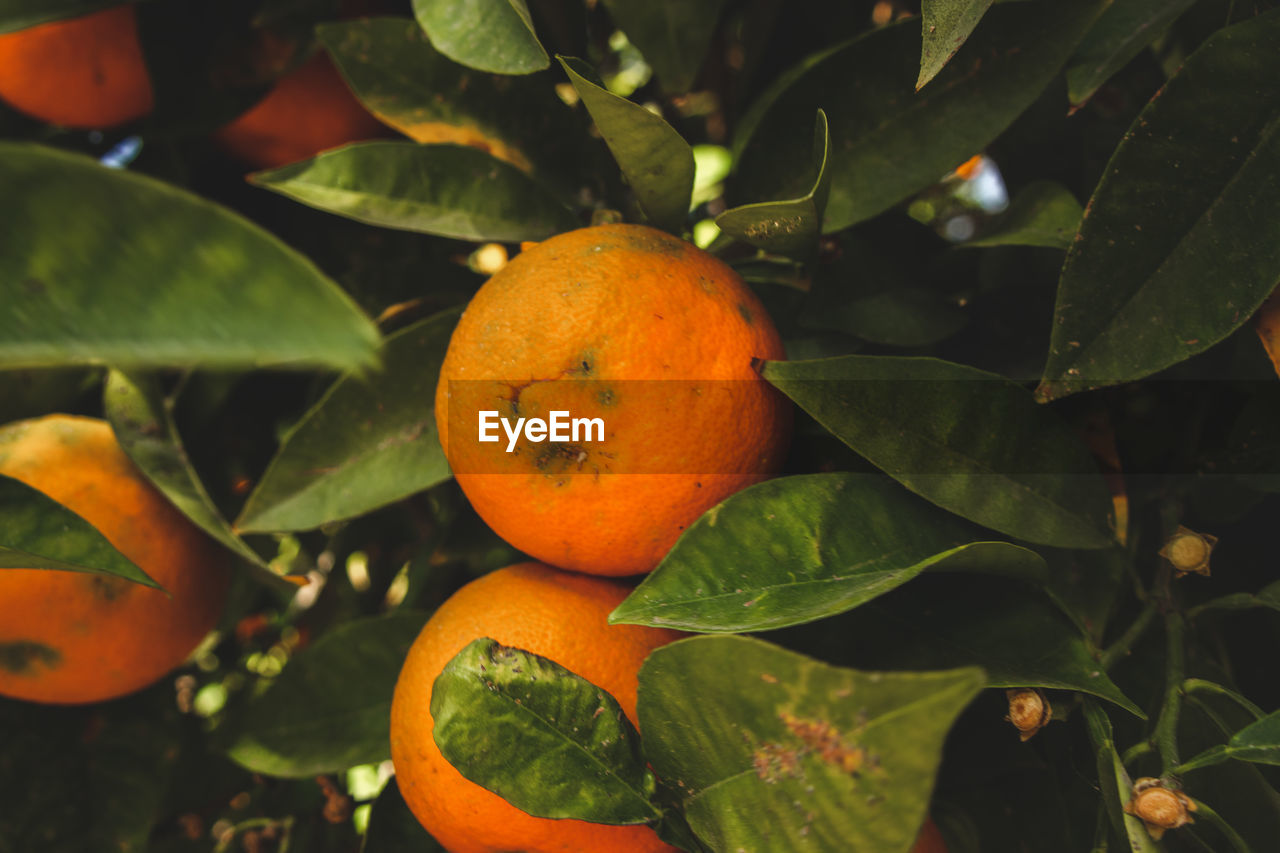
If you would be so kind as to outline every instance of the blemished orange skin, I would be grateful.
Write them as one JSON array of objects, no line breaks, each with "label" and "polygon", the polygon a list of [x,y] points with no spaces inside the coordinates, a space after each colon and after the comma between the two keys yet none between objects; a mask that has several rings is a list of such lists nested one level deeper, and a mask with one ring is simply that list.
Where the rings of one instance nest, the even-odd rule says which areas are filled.
[{"label": "blemished orange skin", "polygon": [[38,569],[0,569],[0,695],[42,703],[71,704],[91,703],[125,695],[152,684],[177,667],[216,624],[226,600],[231,571],[219,547],[175,509],[141,474],[123,452],[107,422],[90,418],[52,415],[0,427],[0,472],[35,488],[84,518],[170,594],[118,578],[89,573]]},{"label": "blemished orange skin", "polygon": [[[647,226],[614,224],[578,229],[530,246],[480,287],[455,329],[441,371],[435,402],[437,429],[456,478],[479,515],[512,546],[551,565],[598,575],[625,576],[652,570],[686,528],[705,511],[734,492],[774,474],[782,463],[792,423],[790,403],[758,375],[755,361],[783,359],[783,343],[762,304],[731,268],[689,243]],[[505,436],[497,443],[479,442],[477,414],[497,410],[501,417],[545,416],[554,409],[604,421],[605,441],[592,444],[521,443],[509,454]]]},{"label": "blemished orange skin", "polygon": [[349,89],[327,54],[320,51],[295,70],[281,77],[267,95],[251,109],[217,131],[213,138],[220,147],[238,158],[259,168],[272,168],[309,158],[325,150],[353,142],[389,136],[389,129],[367,111]]},{"label": "blemished orange skin", "polygon": [[75,18],[48,23],[0,36],[0,98],[21,112],[46,122],[76,128],[107,128],[146,116],[154,107],[154,95],[138,37],[135,6],[127,4]]},{"label": "blemished orange skin", "polygon": [[607,625],[607,616],[626,596],[630,589],[614,581],[565,572],[532,561],[501,569],[463,586],[434,613],[411,648],[396,685],[391,712],[391,753],[401,794],[419,821],[451,853],[606,851],[621,853],[672,851],[648,826],[610,826],[569,819],[551,819],[529,816],[486,789],[465,779],[441,754],[433,739],[433,719],[429,711],[434,682],[447,663],[473,640],[485,637],[547,657],[609,692],[635,724],[639,668],[650,651],[683,635],[674,631],[630,625]]}]

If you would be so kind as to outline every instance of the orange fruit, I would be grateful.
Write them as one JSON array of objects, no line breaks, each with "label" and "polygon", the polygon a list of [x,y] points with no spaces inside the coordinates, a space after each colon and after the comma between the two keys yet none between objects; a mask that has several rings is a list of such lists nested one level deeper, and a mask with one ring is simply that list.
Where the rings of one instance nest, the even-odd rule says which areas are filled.
[{"label": "orange fruit", "polygon": [[227,152],[259,168],[271,168],[306,159],[322,151],[349,143],[388,135],[388,129],[366,110],[352,93],[326,53],[318,52],[298,68],[280,78],[266,96],[252,108],[214,133],[214,141]]},{"label": "orange fruit", "polygon": [[0,97],[16,109],[46,122],[79,128],[105,128],[146,116],[153,108],[153,92],[138,37],[134,5],[126,4],[75,18],[52,22],[0,36]]},{"label": "orange fruit", "polygon": [[[511,545],[549,564],[599,575],[627,575],[652,570],[690,523],[728,495],[777,471],[790,432],[790,404],[756,373],[755,360],[784,358],[782,342],[763,306],[732,269],[691,244],[646,226],[615,224],[576,229],[527,248],[480,287],[454,331],[440,374],[434,410],[441,440],[457,480],[480,516]],[[522,417],[550,422],[556,410],[586,422],[576,436],[567,426],[555,434],[525,433],[513,444],[506,435]]]},{"label": "orange fruit", "polygon": [[931,818],[927,818],[912,848],[910,853],[948,853],[947,847],[940,831]]},{"label": "orange fruit", "polygon": [[607,615],[630,591],[614,581],[564,572],[533,562],[514,565],[477,579],[460,589],[434,613],[409,651],[395,690],[391,716],[391,751],[399,786],[407,804],[426,829],[451,853],[494,853],[519,850],[534,853],[554,851],[671,851],[648,826],[609,826],[576,820],[533,817],[511,805],[497,795],[464,778],[441,754],[433,739],[433,719],[429,711],[434,682],[446,664],[471,641],[484,636],[549,658],[614,695],[633,724],[636,720],[637,671],[650,650],[682,636],[673,631],[635,626],[608,626]]},{"label": "orange fruit", "polygon": [[40,491],[84,518],[169,593],[115,577],[88,573],[28,568],[0,569],[0,695],[47,703],[90,703],[128,694],[157,681],[186,658],[218,621],[228,592],[229,570],[221,550],[148,483],[119,446],[109,425],[100,419],[51,415],[0,427],[0,472]]}]

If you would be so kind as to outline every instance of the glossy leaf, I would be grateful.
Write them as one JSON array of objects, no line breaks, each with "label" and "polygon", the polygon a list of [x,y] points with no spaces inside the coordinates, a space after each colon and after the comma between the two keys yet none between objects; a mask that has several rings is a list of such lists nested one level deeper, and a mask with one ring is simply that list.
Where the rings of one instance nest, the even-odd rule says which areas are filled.
[{"label": "glossy leaf", "polygon": [[418,322],[386,338],[383,353],[383,369],[375,374],[348,374],[339,379],[285,436],[280,448],[247,501],[235,526],[242,531],[303,530],[363,514],[449,479],[450,471],[436,432],[434,401],[439,369],[460,311],[453,309]]},{"label": "glossy leaf", "polygon": [[850,447],[915,492],[950,511],[991,528],[1034,543],[1063,547],[1100,548],[1109,545],[1110,494],[1091,457],[1076,435],[1018,385],[1002,377],[962,365],[925,358],[849,356],[815,361],[766,363],[763,375]]},{"label": "glossy leaf", "polygon": [[390,758],[390,705],[403,660],[426,620],[425,613],[399,611],[390,615],[356,620],[325,632],[316,642],[293,657],[266,691],[252,701],[235,724],[227,752],[232,759],[253,772],[289,778],[301,778],[341,771],[359,764],[376,763]]},{"label": "glossy leaf", "polygon": [[536,37],[526,0],[413,0],[415,16],[437,50],[460,64],[484,71],[507,74],[526,74],[546,68],[550,59]]},{"label": "glossy leaf", "polygon": [[119,0],[0,0],[0,34],[16,31],[48,22],[85,14],[121,4]]},{"label": "glossy leaf", "polygon": [[10,319],[0,327],[0,362],[13,366],[109,363],[120,368],[191,365],[226,367],[270,364],[351,368],[373,365],[378,332],[348,297],[306,259],[257,226],[212,203],[139,174],[105,168],[89,158],[35,145],[0,142],[0,181],[10,202],[0,212],[0,299]]},{"label": "glossy leaf", "polygon": [[142,853],[149,850],[150,833],[159,820],[180,744],[181,727],[170,683],[123,699],[81,707],[53,706],[0,698],[0,730],[15,735],[0,739],[0,797],[6,805],[0,811],[0,849],[21,853],[104,851]]},{"label": "glossy leaf", "polygon": [[922,46],[919,75],[916,84],[917,91],[935,77],[966,41],[994,0],[922,0],[921,7],[923,23]]},{"label": "glossy leaf", "polygon": [[0,570],[11,568],[34,568],[85,572],[117,576],[147,586],[158,587],[154,580],[117,549],[89,522],[39,491],[7,476],[0,475]]},{"label": "glossy leaf", "polygon": [[1009,207],[992,225],[977,238],[959,245],[963,247],[982,247],[1006,245],[1022,245],[1066,249],[1071,245],[1079,227],[1083,209],[1070,192],[1059,184],[1049,181],[1039,181],[1029,185],[1014,197]]},{"label": "glossy leaf", "polygon": [[1072,104],[1079,105],[1086,101],[1113,75],[1158,37],[1185,11],[1193,4],[1195,0],[1114,0],[1084,37],[1067,65],[1066,74],[1069,98]]},{"label": "glossy leaf", "polygon": [[1280,11],[1273,11],[1216,33],[1203,44],[1139,115],[1110,161],[1085,214],[1077,240],[1067,254],[1060,282],[1049,356],[1038,395],[1047,401],[1077,391],[1138,379],[1179,362],[1216,344],[1245,322],[1280,281],[1280,87],[1273,85],[1280,73]]},{"label": "glossy leaf", "polygon": [[444,853],[444,849],[423,827],[406,805],[394,776],[384,787],[373,804],[360,853]]},{"label": "glossy leaf", "polygon": [[703,62],[725,0],[703,0],[691,3],[686,0],[605,0],[605,5],[614,21],[650,64],[666,92],[673,95],[689,91]]},{"label": "glossy leaf", "polygon": [[1096,651],[1082,631],[1043,591],[1029,584],[1002,577],[972,573],[928,572],[913,582],[866,604],[831,624],[817,623],[807,630],[831,630],[853,665],[889,669],[933,669],[975,665],[985,670],[988,687],[1037,687],[1078,691],[1104,698],[1138,717],[1144,716],[1098,665]]},{"label": "glossy leaf", "polygon": [[311,159],[252,175],[252,182],[317,208],[375,225],[468,240],[509,242],[539,240],[577,225],[571,213],[544,188],[518,168],[474,148],[449,144],[422,145],[397,141],[377,141],[352,144],[322,153]]},{"label": "glossy leaf", "polygon": [[727,636],[685,639],[654,651],[641,669],[638,709],[647,755],[659,776],[676,784],[692,829],[714,849],[813,851],[840,850],[907,851],[925,815],[944,737],[956,717],[982,685],[982,672],[972,668],[930,673],[871,673],[834,667],[752,638]]},{"label": "glossy leaf", "polygon": [[927,568],[955,563],[1045,574],[1044,562],[1034,552],[1003,542],[973,542],[969,526],[910,494],[892,481],[877,475],[834,473],[784,477],[750,487],[711,509],[684,533],[662,562],[610,616],[610,622],[642,624],[702,632],[742,632],[774,629],[816,620],[852,609],[908,581]]},{"label": "glossy leaf", "polygon": [[442,754],[468,779],[496,793],[521,810],[538,817],[579,819],[608,824],[635,824],[656,820],[661,814],[650,801],[656,784],[640,753],[639,736],[612,695],[546,658],[484,638],[472,642],[449,662],[435,681],[430,711],[434,718],[433,737]]},{"label": "glossy leaf", "polygon": [[518,78],[480,73],[457,64],[432,47],[419,25],[403,18],[373,18],[321,24],[316,32],[361,101],[383,121],[420,143],[450,142],[474,145],[526,171],[555,143],[551,135],[557,130],[563,135],[569,115],[567,109],[542,78]]},{"label": "glossy leaf", "polygon": [[802,162],[809,148],[808,119],[819,106],[827,112],[832,136],[831,191],[822,228],[830,234],[872,217],[935,182],[996,138],[1047,86],[1107,0],[1086,2],[1042,4],[1012,3],[996,5],[964,47],[930,85],[915,93],[921,32],[919,19],[890,25],[810,57],[780,77],[741,121],[734,148],[741,152],[732,198],[783,198],[803,192],[808,177],[778,164]]},{"label": "glossy leaf", "polygon": [[593,70],[580,60],[569,57],[557,57],[634,192],[641,209],[654,225],[674,231],[683,227],[689,209],[694,179],[694,159],[691,147],[665,120],[637,104],[611,93],[600,84]]},{"label": "glossy leaf", "polygon": [[1280,765],[1280,711],[1277,711],[1237,731],[1225,745],[1214,747],[1181,765],[1183,772],[1224,762],[1231,759],[1271,765]]},{"label": "glossy leaf", "polygon": [[819,109],[814,130],[813,160],[815,176],[813,186],[801,197],[789,200],[755,203],[729,209],[715,218],[716,225],[726,234],[773,253],[802,258],[814,255],[822,228],[822,218],[830,188],[830,176],[827,167],[830,149],[830,134],[825,113]]},{"label": "glossy leaf", "polygon": [[[153,376],[128,374],[114,370],[109,373],[104,391],[104,411],[121,446],[142,472],[184,515],[214,539],[239,557],[261,569],[266,569],[266,563],[234,533],[213,502],[191,464],[173,420],[169,402],[162,395]],[[291,590],[295,588],[272,575],[271,581]]]}]

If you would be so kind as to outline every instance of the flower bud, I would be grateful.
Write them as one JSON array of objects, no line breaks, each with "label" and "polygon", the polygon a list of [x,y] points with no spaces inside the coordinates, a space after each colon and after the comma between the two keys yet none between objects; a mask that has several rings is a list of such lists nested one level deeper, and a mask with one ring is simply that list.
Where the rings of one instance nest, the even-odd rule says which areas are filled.
[{"label": "flower bud", "polygon": [[1041,690],[1034,688],[1016,688],[1005,691],[1009,704],[1009,712],[1006,717],[1020,733],[1020,738],[1024,743],[1050,722],[1052,715],[1052,707]]},{"label": "flower bud", "polygon": [[1134,782],[1130,800],[1124,807],[1124,811],[1141,819],[1153,839],[1160,840],[1166,831],[1194,822],[1190,813],[1196,811],[1196,804],[1181,792],[1169,788],[1159,779],[1144,776]]},{"label": "flower bud", "polygon": [[1195,532],[1179,524],[1178,529],[1158,553],[1172,564],[1178,577],[1191,573],[1208,576],[1210,572],[1209,564],[1211,551],[1219,539],[1214,536]]}]

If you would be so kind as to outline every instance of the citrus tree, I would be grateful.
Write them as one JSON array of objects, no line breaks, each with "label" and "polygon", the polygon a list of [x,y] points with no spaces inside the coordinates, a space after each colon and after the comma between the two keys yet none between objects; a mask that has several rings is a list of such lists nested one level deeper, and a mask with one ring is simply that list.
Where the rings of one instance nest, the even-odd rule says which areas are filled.
[{"label": "citrus tree", "polygon": [[1275,540],[1280,498],[1280,242],[1280,11],[1272,0],[420,0],[0,1],[0,629],[0,852],[616,850],[757,851],[1270,851],[1280,835],[1280,591]]}]

